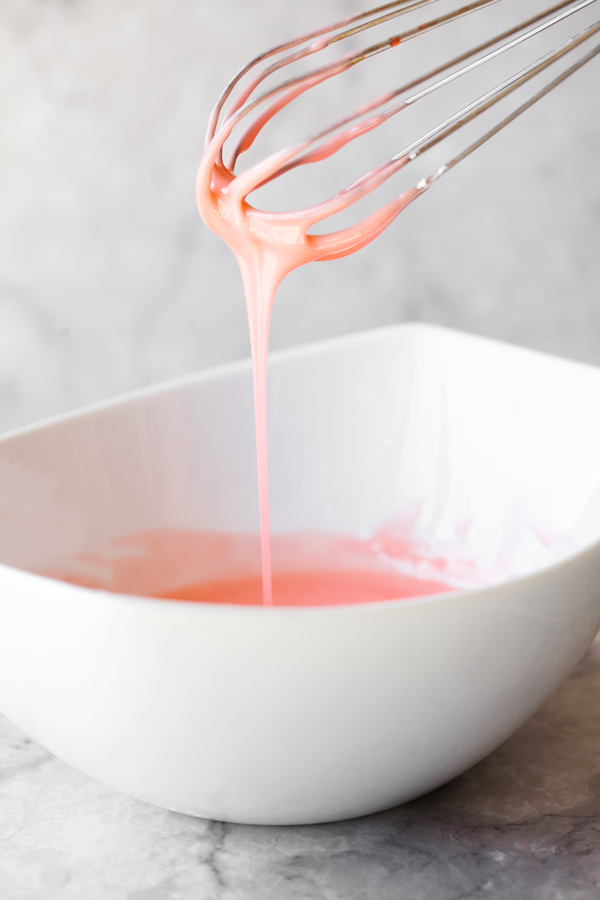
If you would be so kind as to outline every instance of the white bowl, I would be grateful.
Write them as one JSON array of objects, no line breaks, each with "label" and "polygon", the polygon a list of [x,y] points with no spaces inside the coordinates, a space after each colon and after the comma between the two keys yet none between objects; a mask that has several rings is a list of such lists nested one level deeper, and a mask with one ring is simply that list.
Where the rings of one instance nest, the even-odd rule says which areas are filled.
[{"label": "white bowl", "polygon": [[491,579],[509,576],[504,583],[418,599],[326,608],[249,608],[149,599],[77,587],[36,574],[63,560],[104,546],[124,535],[161,528],[257,530],[257,513],[250,367],[239,363],[147,391],[4,437],[0,449],[0,707],[9,718],[61,758],[108,785],[149,802],[191,814],[236,822],[282,824],[322,822],[370,813],[412,799],[461,773],[501,743],[543,703],[580,659],[600,626],[600,370],[433,327],[407,325],[352,336],[276,355],[270,369],[271,514],[274,532],[316,529],[365,535],[408,504],[420,503],[418,528],[448,548],[468,517],[470,549]]}]

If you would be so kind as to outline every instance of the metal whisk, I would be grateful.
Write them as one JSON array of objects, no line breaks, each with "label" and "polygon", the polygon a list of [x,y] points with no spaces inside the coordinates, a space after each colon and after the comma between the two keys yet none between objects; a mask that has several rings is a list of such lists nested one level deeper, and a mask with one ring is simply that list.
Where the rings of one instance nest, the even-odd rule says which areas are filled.
[{"label": "metal whisk", "polygon": [[[206,144],[216,166],[231,179],[242,203],[248,194],[290,169],[329,158],[344,145],[380,126],[404,109],[550,29],[588,7],[592,7],[599,0],[561,0],[418,77],[371,100],[343,118],[235,176],[235,167],[240,155],[249,149],[271,117],[305,92],[363,62],[461,18],[478,13],[505,0],[475,0],[415,24],[373,44],[345,53],[334,60],[267,88],[264,81],[291,66],[351,39],[358,40],[376,26],[391,25],[407,14],[418,15],[442,0],[395,0],[267,50],[240,69],[221,94],[209,122]],[[345,206],[374,189],[400,168],[413,161],[552,66],[561,69],[537,91],[429,176],[420,180],[405,201],[409,202],[599,53],[600,42],[589,48],[588,42],[600,33],[600,21],[588,26],[476,98],[320,207],[315,207],[315,222],[334,214],[340,207],[335,198],[343,196]],[[236,126],[246,127],[227,161],[223,161],[222,147]],[[331,258],[324,243],[322,259]],[[390,221],[400,209],[390,207]]]}]

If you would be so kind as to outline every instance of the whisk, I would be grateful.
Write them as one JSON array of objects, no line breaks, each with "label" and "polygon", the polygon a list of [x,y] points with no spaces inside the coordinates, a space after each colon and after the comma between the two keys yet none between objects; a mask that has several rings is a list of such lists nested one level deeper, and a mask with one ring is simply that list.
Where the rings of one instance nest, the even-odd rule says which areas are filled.
[{"label": "whisk", "polygon": [[[235,167],[240,155],[249,149],[270,119],[306,91],[379,54],[402,47],[406,42],[505,0],[476,0],[407,28],[370,45],[259,92],[266,79],[303,60],[385,24],[393,25],[401,16],[426,10],[441,0],[397,0],[373,8],[269,49],[242,67],[224,89],[211,115],[206,136],[206,165],[215,164],[217,172],[230,183],[229,192],[235,192],[241,215],[251,209],[246,203],[247,195],[291,169],[327,159],[348,143],[373,130],[403,110],[592,5],[598,0],[561,0],[405,84],[381,94],[338,121],[280,151],[235,177]],[[399,169],[416,159],[542,73],[574,52],[600,32],[600,20],[582,30],[482,94],[326,202],[315,207],[303,223],[308,227],[331,216],[372,191]],[[540,89],[413,188],[353,228],[330,235],[304,235],[311,259],[330,259],[352,252],[375,237],[406,205],[599,53],[599,42],[560,71]],[[250,121],[226,163],[223,158],[223,145],[234,129],[246,119]]]}]

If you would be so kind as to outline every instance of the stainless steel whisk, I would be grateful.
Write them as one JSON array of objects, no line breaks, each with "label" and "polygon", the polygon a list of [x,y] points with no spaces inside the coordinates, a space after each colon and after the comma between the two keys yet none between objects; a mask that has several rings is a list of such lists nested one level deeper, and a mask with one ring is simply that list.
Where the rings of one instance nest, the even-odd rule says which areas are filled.
[{"label": "stainless steel whisk", "polygon": [[[233,175],[239,156],[249,149],[270,119],[290,102],[313,87],[369,59],[468,15],[474,14],[504,0],[477,0],[411,26],[364,48],[348,52],[334,61],[282,81],[273,87],[262,86],[267,78],[351,38],[358,38],[373,27],[394,23],[402,16],[424,10],[441,0],[397,0],[376,7],[272,48],[243,66],[222,92],[209,121],[206,144],[219,145],[217,163]],[[256,165],[242,175],[243,197],[290,169],[331,157],[345,144],[373,130],[402,110],[587,8],[599,0],[561,0],[420,76],[367,102],[350,114],[269,158],[266,164]],[[540,89],[428,177],[419,181],[416,190],[419,194],[593,58],[600,53],[600,42],[587,49],[587,42],[600,33],[599,20],[579,32],[476,98],[345,190],[354,194],[356,200],[378,185],[402,166],[418,157],[570,54],[574,59]],[[222,146],[235,127],[249,117],[249,123],[227,162],[223,161]],[[577,47],[587,52],[576,55]]]}]

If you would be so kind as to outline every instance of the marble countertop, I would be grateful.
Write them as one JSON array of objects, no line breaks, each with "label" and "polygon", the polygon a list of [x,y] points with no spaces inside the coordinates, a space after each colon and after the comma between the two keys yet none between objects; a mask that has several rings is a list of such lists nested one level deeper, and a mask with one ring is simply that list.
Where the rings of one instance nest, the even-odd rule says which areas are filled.
[{"label": "marble countertop", "polygon": [[373,816],[335,824],[297,827],[238,826],[196,819],[158,809],[105,788],[54,757],[0,716],[0,897],[5,900],[267,900],[577,900],[600,897],[600,646],[598,640],[565,684],[525,726],[488,758],[448,785],[412,803]]}]

